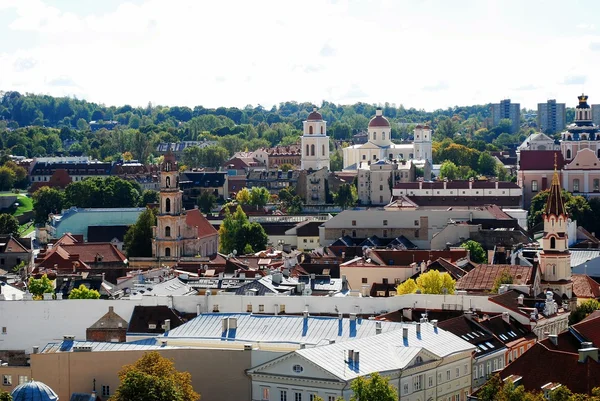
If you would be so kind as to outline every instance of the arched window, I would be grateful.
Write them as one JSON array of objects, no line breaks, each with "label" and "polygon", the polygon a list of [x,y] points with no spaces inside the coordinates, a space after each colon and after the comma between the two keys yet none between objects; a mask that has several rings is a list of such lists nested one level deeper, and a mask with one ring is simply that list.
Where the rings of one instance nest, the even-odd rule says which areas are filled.
[{"label": "arched window", "polygon": [[324,128],[322,125],[320,128],[320,133],[323,134],[324,134]]},{"label": "arched window", "polygon": [[315,146],[313,143],[311,146],[311,155],[314,156],[315,156]]},{"label": "arched window", "polygon": [[356,230],[352,230],[352,237],[354,237],[355,239],[356,235]]},{"label": "arched window", "polygon": [[167,198],[165,202],[165,211],[166,213],[170,213],[171,209],[171,203],[170,198]]},{"label": "arched window", "polygon": [[308,143],[306,146],[306,155],[308,156],[310,155],[310,151]]},{"label": "arched window", "polygon": [[165,181],[166,183],[166,187],[169,188],[170,188],[171,180],[170,176],[167,176]]},{"label": "arched window", "polygon": [[325,146],[323,143],[322,148],[322,156],[325,156]]},{"label": "arched window", "polygon": [[377,140],[377,136],[376,132],[373,132],[373,140]]},{"label": "arched window", "polygon": [[553,274],[555,277],[556,273],[556,265],[554,264],[552,266],[553,270]]},{"label": "arched window", "polygon": [[165,229],[165,237],[170,237],[171,235],[171,230],[170,226],[166,226]]},{"label": "arched window", "polygon": [[567,159],[571,159],[571,149],[567,149],[566,156]]},{"label": "arched window", "polygon": [[382,140],[385,140],[385,132],[382,132]]},{"label": "arched window", "polygon": [[313,133],[313,126],[311,126],[313,125],[309,126],[309,134],[312,135]]},{"label": "arched window", "polygon": [[556,247],[556,239],[553,237],[551,237],[550,242],[550,247],[551,249],[555,249]]},{"label": "arched window", "polygon": [[170,257],[171,255],[171,250],[168,246],[166,249],[165,247],[165,257]]}]

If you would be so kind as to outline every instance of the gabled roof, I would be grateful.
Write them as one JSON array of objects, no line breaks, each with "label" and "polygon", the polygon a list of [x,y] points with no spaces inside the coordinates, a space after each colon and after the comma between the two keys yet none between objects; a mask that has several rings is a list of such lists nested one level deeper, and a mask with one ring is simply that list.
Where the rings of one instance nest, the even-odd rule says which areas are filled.
[{"label": "gabled roof", "polygon": [[6,236],[0,236],[0,253],[26,253],[30,251],[16,238],[11,235]]},{"label": "gabled roof", "polygon": [[213,236],[218,235],[218,232],[213,226],[200,211],[199,209],[191,209],[186,212],[186,224],[191,227],[197,227],[198,231],[198,238],[203,238],[209,236]]},{"label": "gabled roof", "polygon": [[457,280],[461,278],[467,274],[467,272],[461,268],[447,260],[443,258],[439,258],[432,262],[427,266],[427,270],[436,270],[442,272],[446,272],[451,275],[453,279]]},{"label": "gabled roof", "polygon": [[96,242],[111,242],[115,237],[118,241],[123,242],[125,235],[130,226],[124,225],[114,225],[112,226],[88,226],[87,237],[89,242],[93,243]]},{"label": "gabled roof", "polygon": [[[138,306],[140,305],[134,307],[127,330],[130,333],[146,333],[161,334],[166,331],[162,327],[166,319],[170,320],[170,324],[171,330],[184,324],[184,322],[178,314],[172,309],[164,305],[150,306]],[[149,325],[154,325],[155,328],[151,329]]]},{"label": "gabled roof", "polygon": [[550,171],[554,170],[555,156],[556,155],[557,170],[561,170],[564,166],[565,162],[563,158],[561,150],[522,150],[520,153],[520,161],[519,170],[545,170]]},{"label": "gabled roof", "polygon": [[475,357],[479,357],[496,352],[505,348],[503,343],[496,339],[490,331],[468,316],[464,315],[439,322],[438,326],[443,329],[455,334],[476,347],[476,352]]},{"label": "gabled roof", "polygon": [[108,312],[87,329],[103,329],[107,330],[118,329],[126,329],[128,322],[116,313],[115,314],[114,309],[111,305]]},{"label": "gabled roof", "polygon": [[486,328],[489,332],[494,334],[497,339],[503,344],[510,345],[517,343],[525,339],[530,340],[536,338],[535,334],[531,333],[528,329],[512,317],[508,316],[509,322],[505,321],[503,315],[497,315],[478,320],[478,322],[482,327]]},{"label": "gabled roof", "polygon": [[571,279],[573,283],[573,295],[578,298],[600,298],[600,288],[599,284],[587,275],[583,274],[572,274]]},{"label": "gabled roof", "polygon": [[456,286],[456,290],[479,291],[488,291],[492,289],[497,278],[499,278],[504,271],[508,271],[515,283],[528,284],[532,284],[534,276],[534,267],[529,266],[511,265],[497,265],[481,264],[457,281]]}]

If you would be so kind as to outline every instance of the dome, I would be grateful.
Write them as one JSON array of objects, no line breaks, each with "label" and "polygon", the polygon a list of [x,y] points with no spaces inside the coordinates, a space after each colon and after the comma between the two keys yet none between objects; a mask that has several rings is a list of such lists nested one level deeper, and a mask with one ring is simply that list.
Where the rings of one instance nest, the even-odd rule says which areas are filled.
[{"label": "dome", "polygon": [[369,128],[374,127],[390,127],[389,121],[382,115],[382,111],[379,107],[376,111],[376,116],[371,119],[368,126]]},{"label": "dome", "polygon": [[319,121],[323,120],[323,119],[322,115],[318,112],[316,107],[314,107],[312,112],[308,115],[307,120],[308,121]]},{"label": "dome", "polygon": [[22,384],[18,386],[12,391],[11,395],[14,401],[57,401],[59,398],[53,390],[42,382],[38,382],[32,380],[32,381]]}]

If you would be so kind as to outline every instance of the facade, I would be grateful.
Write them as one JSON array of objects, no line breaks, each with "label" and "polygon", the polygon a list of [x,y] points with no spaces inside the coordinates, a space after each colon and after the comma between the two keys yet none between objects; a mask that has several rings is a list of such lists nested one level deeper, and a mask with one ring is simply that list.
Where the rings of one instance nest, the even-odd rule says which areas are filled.
[{"label": "facade", "polygon": [[432,131],[430,127],[426,125],[417,125],[414,131],[414,140],[412,144],[396,144],[392,142],[391,133],[391,126],[388,120],[384,117],[381,108],[376,110],[376,115],[370,120],[368,128],[368,141],[364,144],[359,144],[350,146],[343,149],[343,163],[344,169],[355,170],[359,168],[360,163],[374,163],[382,159],[395,160],[428,160],[432,165]]},{"label": "facade", "polygon": [[108,312],[92,325],[86,329],[86,341],[107,342],[126,342],[128,323],[120,316],[114,312],[114,307],[110,306],[108,308]]},{"label": "facade", "polygon": [[512,130],[511,133],[515,133],[519,131],[520,123],[520,103],[511,103],[511,99],[505,99],[500,101],[500,103],[492,104],[491,108],[492,114],[492,122],[494,126],[499,125],[500,120],[505,119],[511,120],[511,126]]},{"label": "facade", "polygon": [[32,257],[32,248],[31,239],[27,238],[17,238],[10,235],[0,235],[0,269],[7,271],[12,271],[13,268],[23,262],[28,265]]},{"label": "facade", "polygon": [[357,176],[358,198],[362,205],[385,205],[391,202],[392,196],[392,190],[399,182],[405,182],[414,181],[415,175],[415,168],[412,161],[399,161],[382,159],[374,163],[369,164],[365,163],[360,163]]},{"label": "facade", "polygon": [[175,143],[159,143],[157,146],[156,151],[163,154],[170,152],[174,153],[177,157],[181,157],[185,149],[189,147],[196,146],[202,148],[217,145],[218,141],[212,141],[205,140],[201,141],[183,141]]},{"label": "facade", "polygon": [[167,153],[161,166],[160,179],[160,198],[159,213],[157,217],[157,225],[154,229],[154,235],[152,251],[154,258],[165,260],[176,260],[182,257],[207,256],[216,254],[218,250],[218,233],[200,212],[197,208],[187,211],[183,209],[182,197],[183,193],[179,188],[179,174],[175,158],[172,153]]},{"label": "facade", "polygon": [[51,176],[58,170],[65,170],[71,178],[72,182],[77,182],[90,177],[94,177],[105,178],[109,176],[111,172],[112,164],[110,163],[96,161],[85,158],[81,160],[77,159],[73,160],[69,158],[65,158],[65,160],[57,159],[58,160],[51,159],[45,160],[35,159],[31,165],[30,176],[31,183],[42,182],[48,182]]},{"label": "facade", "polygon": [[[390,384],[397,389],[400,400],[454,399],[465,399],[471,390],[471,354],[476,348],[461,338],[437,327],[437,321],[425,321],[413,324],[403,324],[402,329],[380,334],[370,337],[315,347],[300,349],[248,370],[252,383],[252,400],[309,400],[316,395],[327,401],[333,401],[340,397],[347,400],[353,395],[349,385],[358,377],[378,373],[390,379]],[[386,322],[376,322],[381,325]]]},{"label": "facade", "polygon": [[324,121],[322,116],[315,107],[312,112],[308,115],[307,120],[303,122],[303,135],[301,138],[301,170],[320,170],[324,168],[328,171],[330,167],[329,138],[326,131],[326,121]]},{"label": "facade", "polygon": [[271,194],[278,194],[281,189],[289,187],[297,188],[297,186],[300,175],[300,170],[294,170],[285,171],[277,170],[268,170],[266,171],[253,171],[249,172],[246,181],[246,185],[248,188],[261,187],[268,189]]},{"label": "facade", "polygon": [[566,105],[563,103],[557,103],[555,99],[551,99],[544,103],[538,103],[537,125],[541,132],[552,134],[562,131],[566,125]]},{"label": "facade", "polygon": [[295,168],[300,168],[301,164],[302,153],[300,145],[290,145],[286,146],[277,146],[269,148],[261,148],[251,153],[251,156],[260,163],[266,166],[268,170],[272,169],[276,170],[284,164],[292,165]]},{"label": "facade", "polygon": [[230,194],[228,179],[228,174],[224,172],[186,171],[179,174],[179,186],[183,193],[183,199],[184,207],[191,209],[197,204],[197,198],[204,192],[211,192],[218,200],[223,200],[228,198]]}]

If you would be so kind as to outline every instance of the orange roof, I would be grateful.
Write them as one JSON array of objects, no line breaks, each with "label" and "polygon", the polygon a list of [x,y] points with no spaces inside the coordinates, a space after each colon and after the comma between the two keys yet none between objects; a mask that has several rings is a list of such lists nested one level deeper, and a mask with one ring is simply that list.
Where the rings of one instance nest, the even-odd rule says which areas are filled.
[{"label": "orange roof", "polygon": [[198,238],[201,238],[209,236],[218,235],[218,232],[199,210],[200,209],[194,209],[186,211],[186,224],[191,227],[198,227]]},{"label": "orange roof", "polygon": [[600,298],[600,288],[599,284],[587,275],[583,274],[573,274],[571,278],[573,283],[573,294],[578,298]]}]

